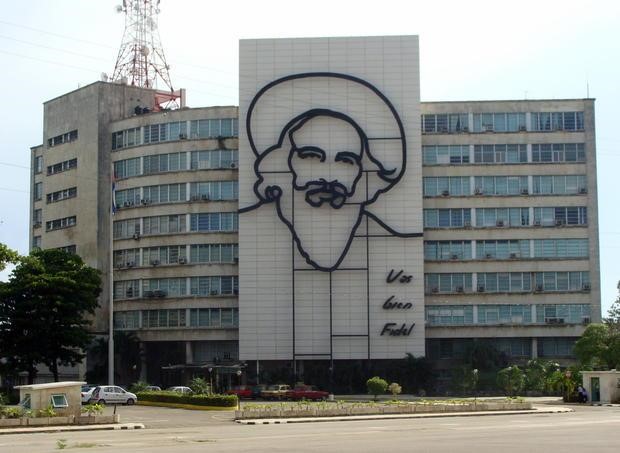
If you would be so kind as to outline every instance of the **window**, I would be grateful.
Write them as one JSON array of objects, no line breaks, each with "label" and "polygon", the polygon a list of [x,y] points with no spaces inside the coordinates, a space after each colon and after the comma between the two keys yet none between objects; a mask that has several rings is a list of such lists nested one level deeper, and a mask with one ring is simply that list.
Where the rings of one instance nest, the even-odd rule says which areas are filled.
[{"label": "window", "polygon": [[145,156],[144,159],[144,174],[153,174],[171,171],[187,170],[187,153],[182,152],[180,153],[175,153]]},{"label": "window", "polygon": [[591,319],[591,308],[589,304],[559,304],[555,305],[536,305],[536,323],[550,323],[581,324]]},{"label": "window", "polygon": [[114,239],[120,239],[133,237],[136,234],[140,234],[140,218],[133,218],[135,219],[130,219],[118,221],[115,221],[113,225],[113,235]]},{"label": "window", "polygon": [[140,249],[136,248],[131,248],[133,249],[114,250],[113,263],[114,267],[120,268],[127,267],[134,267],[140,264]]},{"label": "window", "polygon": [[477,307],[479,324],[528,324],[532,323],[532,313],[530,305],[478,305]]},{"label": "window", "polygon": [[176,140],[182,139],[187,137],[187,124],[184,120],[183,122],[177,122],[157,124],[143,127],[143,144],[155,143]]},{"label": "window", "polygon": [[49,231],[66,228],[76,226],[76,216],[72,216],[70,217],[62,218],[46,222],[46,230]]},{"label": "window", "polygon": [[469,151],[469,145],[455,145],[447,146],[438,145],[434,146],[423,146],[423,165],[460,164],[465,164],[470,162]]},{"label": "window", "polygon": [[34,159],[34,166],[33,164],[35,174],[38,174],[42,172],[43,162],[43,157],[41,156],[35,156]]},{"label": "window", "polygon": [[197,245],[192,245],[190,249],[190,259],[191,263],[235,263],[238,259],[238,244],[199,244]]},{"label": "window", "polygon": [[71,142],[77,140],[78,136],[78,130],[74,130],[48,139],[48,147],[53,147],[65,143]]},{"label": "window", "polygon": [[464,196],[471,195],[470,181],[470,177],[426,177],[423,179],[424,189],[424,196],[445,196],[449,195],[454,196]]},{"label": "window", "polygon": [[564,162],[585,162],[585,152],[583,143],[574,143],[570,144],[532,144],[532,162],[555,162],[559,163]]},{"label": "window", "polygon": [[471,227],[471,210],[467,208],[465,209],[424,209],[424,227],[429,228],[456,228]]},{"label": "window", "polygon": [[114,191],[115,197],[115,202],[117,209],[125,207],[131,207],[135,205],[139,205],[141,201],[141,188],[130,188],[132,189],[118,190]]},{"label": "window", "polygon": [[238,118],[226,118],[224,119],[214,119],[194,120],[190,122],[190,138],[206,138],[229,137],[234,137],[238,136]]},{"label": "window", "polygon": [[77,195],[77,187],[70,188],[51,193],[46,195],[46,201],[48,204],[76,197]]},{"label": "window", "polygon": [[182,202],[186,201],[186,189],[187,185],[183,182],[178,184],[170,184],[147,186],[143,188],[143,199],[148,203],[159,203]]},{"label": "window", "polygon": [[459,305],[443,305],[441,306],[427,306],[425,309],[425,318],[427,325],[431,326],[450,325],[473,325],[473,306]]},{"label": "window", "polygon": [[191,277],[190,292],[191,295],[211,296],[228,295],[238,294],[238,276],[210,276],[208,277]]},{"label": "window", "polygon": [[229,327],[238,327],[239,316],[237,308],[204,308],[199,309],[190,309],[190,327],[213,327],[217,328],[220,327],[224,328]]},{"label": "window", "polygon": [[473,122],[474,132],[511,132],[526,131],[526,117],[525,113],[473,113]]},{"label": "window", "polygon": [[426,260],[434,261],[435,260],[467,260],[472,258],[471,247],[471,241],[424,241],[424,256]]},{"label": "window", "polygon": [[33,249],[37,248],[41,248],[41,236],[34,236],[32,245]]},{"label": "window", "polygon": [[531,292],[531,277],[530,273],[514,272],[510,273],[504,272],[506,273],[478,273],[477,276],[478,292]]},{"label": "window", "polygon": [[534,209],[534,224],[538,226],[551,226],[574,225],[587,225],[587,207],[538,207]]},{"label": "window", "polygon": [[529,226],[529,208],[476,208],[476,227],[503,227],[508,226],[512,227]]},{"label": "window", "polygon": [[238,199],[238,181],[214,181],[210,182],[190,183],[190,195],[192,200],[208,200],[212,201],[229,200],[234,200]]},{"label": "window", "polygon": [[187,291],[186,278],[182,277],[183,278],[170,278],[148,279],[142,280],[142,297],[178,297],[187,295]]},{"label": "window", "polygon": [[173,328],[186,327],[186,309],[164,309],[160,310],[142,310],[142,328]]},{"label": "window", "polygon": [[140,311],[120,311],[122,312],[114,311],[114,329],[122,330],[125,329],[140,329]]},{"label": "window", "polygon": [[33,197],[34,201],[38,201],[42,199],[42,182],[38,182],[34,184]]},{"label": "window", "polygon": [[77,168],[77,158],[67,160],[47,167],[47,176],[51,175]]},{"label": "window", "polygon": [[466,132],[469,130],[468,125],[468,113],[454,113],[452,114],[428,114],[422,115],[422,129],[423,133],[445,133]]},{"label": "window", "polygon": [[534,240],[534,257],[539,258],[587,258],[589,255],[589,239],[542,239],[540,240]]},{"label": "window", "polygon": [[142,266],[154,265],[164,265],[185,263],[186,257],[186,245],[177,245],[173,246],[150,247],[143,249]]},{"label": "window", "polygon": [[538,357],[570,357],[574,356],[573,350],[577,338],[559,338],[548,337],[544,338],[538,338]]},{"label": "window", "polygon": [[536,131],[546,131],[565,130],[570,131],[583,130],[584,128],[583,112],[533,112],[531,115],[531,130]]},{"label": "window", "polygon": [[498,164],[505,163],[527,163],[527,145],[474,145],[474,163],[481,163]]},{"label": "window", "polygon": [[120,149],[126,147],[136,146],[141,144],[141,136],[140,132],[142,128],[138,127],[116,132],[112,134],[112,150]]},{"label": "window", "polygon": [[114,174],[115,178],[119,179],[137,176],[141,174],[140,158],[133,158],[114,162]]},{"label": "window", "polygon": [[178,215],[171,215],[147,217],[143,218],[144,228],[144,235],[150,235],[186,232],[186,214],[180,214]]},{"label": "window", "polygon": [[69,245],[65,246],[59,247],[56,249],[72,254],[76,254],[76,245]]},{"label": "window", "polygon": [[474,178],[475,182],[475,187],[474,192],[478,195],[520,195],[528,192],[528,176],[478,176]]},{"label": "window", "polygon": [[212,151],[193,151],[191,154],[191,169],[209,169],[232,168],[238,167],[238,150],[214,150]]},{"label": "window", "polygon": [[472,292],[472,273],[430,273],[425,275],[425,289],[426,293],[453,293]]},{"label": "window", "polygon": [[41,226],[42,222],[42,209],[35,209],[33,212],[33,227],[37,228]]},{"label": "window", "polygon": [[538,291],[559,291],[557,292],[580,291],[589,290],[590,285],[589,272],[585,271],[573,271],[571,272],[537,272],[533,274],[535,283],[535,290]]},{"label": "window", "polygon": [[478,240],[476,243],[476,258],[481,259],[506,259],[529,258],[530,254],[530,240]]},{"label": "window", "polygon": [[134,280],[114,281],[114,299],[123,299],[140,298],[140,280]]},{"label": "window", "polygon": [[65,394],[54,394],[50,396],[50,401],[53,408],[64,408],[68,407],[68,402]]},{"label": "window", "polygon": [[572,194],[587,193],[587,184],[585,175],[557,175],[555,176],[533,176],[533,190],[535,194],[551,195],[554,194]]},{"label": "window", "polygon": [[204,232],[210,231],[214,232],[219,231],[238,231],[238,217],[237,213],[203,213],[201,214],[191,214],[190,223],[190,230]]}]

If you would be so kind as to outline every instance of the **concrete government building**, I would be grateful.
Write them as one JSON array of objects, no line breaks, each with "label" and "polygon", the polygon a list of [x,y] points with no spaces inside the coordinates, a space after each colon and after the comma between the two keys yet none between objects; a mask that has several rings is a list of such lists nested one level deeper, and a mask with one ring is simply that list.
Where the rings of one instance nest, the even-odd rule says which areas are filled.
[{"label": "concrete government building", "polygon": [[[574,343],[588,323],[601,320],[594,99],[439,102],[420,102],[418,36],[386,37],[242,40],[240,44],[240,106],[158,109],[155,90],[99,81],[44,103],[43,145],[32,147],[30,248],[60,248],[79,254],[88,265],[101,269],[104,286],[93,331],[107,336],[110,284],[114,297],[114,330],[136,334],[143,352],[140,363],[120,363],[121,378],[173,385],[194,375],[211,375],[221,388],[236,384],[240,370],[244,381],[266,380],[287,369],[300,380],[320,363],[337,372],[339,361],[375,361],[403,358],[406,353],[430,358],[443,377],[474,341],[488,343],[515,362],[537,357],[570,363]],[[108,281],[110,261],[113,267],[113,282]]]}]

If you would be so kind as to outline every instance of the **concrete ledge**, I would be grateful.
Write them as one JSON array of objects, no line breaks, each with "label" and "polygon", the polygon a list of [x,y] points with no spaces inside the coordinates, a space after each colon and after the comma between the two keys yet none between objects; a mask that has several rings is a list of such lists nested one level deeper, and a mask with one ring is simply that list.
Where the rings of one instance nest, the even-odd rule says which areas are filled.
[{"label": "concrete ledge", "polygon": [[461,412],[419,413],[382,415],[378,414],[372,415],[341,416],[335,417],[305,417],[291,418],[269,419],[270,418],[258,419],[235,420],[236,423],[246,425],[273,424],[305,423],[318,422],[359,421],[374,420],[404,419],[421,418],[454,417],[485,416],[516,415],[541,414],[548,413],[561,413],[574,412],[573,409],[565,407],[538,407],[531,410],[493,411]]},{"label": "concrete ledge", "polygon": [[91,425],[78,425],[56,426],[34,427],[24,427],[4,429],[0,429],[0,435],[20,434],[41,433],[71,432],[76,431],[87,431],[110,430],[144,429],[144,425],[140,423],[126,423],[124,424],[113,424]]},{"label": "concrete ledge", "polygon": [[136,405],[146,406],[163,407],[184,409],[193,410],[228,411],[232,411],[237,409],[237,406],[228,407],[214,406],[207,406],[186,404],[174,403],[159,402],[145,401],[139,401]]}]

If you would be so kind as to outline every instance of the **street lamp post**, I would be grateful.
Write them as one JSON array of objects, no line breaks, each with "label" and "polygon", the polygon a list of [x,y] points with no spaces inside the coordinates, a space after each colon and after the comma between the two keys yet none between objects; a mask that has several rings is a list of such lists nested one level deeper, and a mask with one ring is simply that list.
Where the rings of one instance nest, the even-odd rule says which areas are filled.
[{"label": "street lamp post", "polygon": [[212,384],[212,372],[213,368],[211,367],[208,368],[209,376],[209,381],[210,385],[209,387],[209,391],[212,395],[213,391]]}]

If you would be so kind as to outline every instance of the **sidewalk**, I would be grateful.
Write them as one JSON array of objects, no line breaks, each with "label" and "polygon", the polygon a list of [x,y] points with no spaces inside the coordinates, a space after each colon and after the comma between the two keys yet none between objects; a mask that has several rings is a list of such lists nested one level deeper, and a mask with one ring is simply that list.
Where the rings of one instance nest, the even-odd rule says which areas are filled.
[{"label": "sidewalk", "polygon": [[48,426],[34,427],[4,428],[0,430],[0,435],[19,434],[44,433],[69,432],[80,431],[118,430],[144,429],[144,425],[140,423],[122,423],[120,424],[83,425]]},{"label": "sidewalk", "polygon": [[543,414],[550,413],[560,413],[575,412],[570,408],[558,406],[546,406],[544,407],[536,407],[531,410],[503,411],[456,412],[416,414],[398,414],[384,415],[380,414],[374,415],[350,416],[326,417],[304,417],[294,418],[260,419],[235,420],[236,423],[246,425],[271,424],[303,423],[320,422],[351,421],[379,420],[400,419],[428,418],[451,417],[488,416],[515,415]]}]

